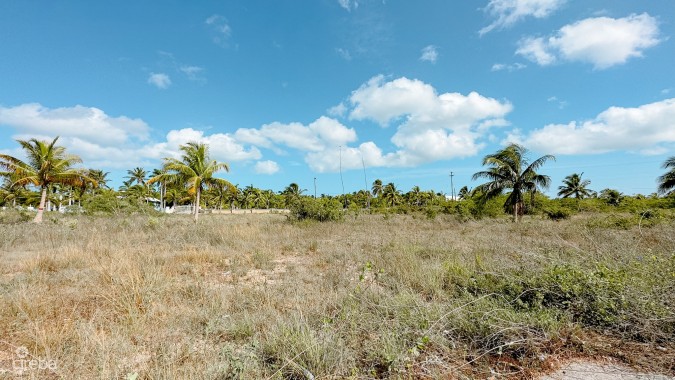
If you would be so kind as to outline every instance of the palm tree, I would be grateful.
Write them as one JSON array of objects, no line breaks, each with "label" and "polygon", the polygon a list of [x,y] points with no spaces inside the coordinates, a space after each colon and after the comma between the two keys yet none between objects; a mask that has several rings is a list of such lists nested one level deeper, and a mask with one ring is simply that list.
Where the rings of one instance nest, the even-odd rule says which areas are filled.
[{"label": "palm tree", "polygon": [[383,187],[382,193],[382,197],[385,201],[386,205],[392,207],[400,204],[401,196],[400,191],[396,187],[394,183],[389,183]]},{"label": "palm tree", "polygon": [[1,172],[0,175],[8,175],[12,173],[18,177],[13,185],[24,186],[29,184],[40,188],[41,196],[37,214],[34,220],[35,223],[41,223],[49,186],[53,184],[59,184],[79,186],[84,182],[95,184],[97,182],[80,170],[72,168],[74,164],[82,162],[80,158],[75,155],[66,154],[64,147],[55,145],[59,137],[58,136],[51,142],[38,140],[34,138],[29,140],[16,140],[26,152],[27,162],[5,154],[0,154],[0,167],[8,172]]},{"label": "palm tree", "polygon": [[614,206],[619,206],[623,199],[624,199],[624,195],[619,191],[615,189],[611,189],[607,188],[608,189],[603,189],[600,193],[599,197],[605,200],[609,205]]},{"label": "palm tree", "polygon": [[105,172],[102,170],[93,169],[89,169],[88,171],[89,173],[89,177],[95,180],[100,188],[110,189],[110,187],[106,184],[109,180],[107,177],[109,173],[110,172]]},{"label": "palm tree", "polygon": [[183,190],[175,187],[171,187],[166,190],[165,195],[165,206],[170,203],[171,207],[175,207],[179,202],[181,202],[184,197]]},{"label": "palm tree", "polygon": [[664,194],[670,191],[675,189],[675,155],[666,160],[662,166],[662,168],[670,170],[658,178],[659,185],[658,190],[659,193]]},{"label": "palm tree", "polygon": [[188,190],[188,194],[194,197],[194,205],[193,210],[195,223],[198,221],[201,193],[205,190],[217,184],[232,186],[232,184],[225,180],[220,178],[212,177],[215,173],[221,170],[229,171],[229,165],[211,159],[208,150],[208,145],[203,143],[193,142],[189,142],[179,147],[183,153],[181,159],[169,158],[164,158],[164,168],[167,172],[153,177],[147,182],[150,184],[160,181],[165,181],[168,183],[184,183]]},{"label": "palm tree", "polygon": [[[158,189],[160,197],[160,206],[161,210],[165,210],[165,202],[164,198],[165,198],[166,189],[167,185],[165,181],[158,181]],[[151,176],[153,177],[161,175],[166,173],[166,170],[162,169],[156,169],[158,168],[152,170]]]},{"label": "palm tree", "polygon": [[406,197],[410,205],[420,207],[422,195],[422,192],[419,186],[414,186],[406,195]]},{"label": "palm tree", "polygon": [[549,159],[555,160],[555,156],[549,155],[542,156],[528,165],[527,155],[527,149],[517,144],[512,144],[493,154],[485,156],[482,163],[483,166],[489,166],[488,170],[477,172],[472,176],[472,180],[487,178],[489,182],[479,185],[475,190],[481,193],[484,200],[500,196],[507,188],[512,190],[504,204],[505,209],[513,209],[514,221],[518,221],[519,216],[524,213],[524,194],[529,192],[533,200],[538,188],[548,188],[550,181],[549,177],[535,172]]},{"label": "palm tree", "polygon": [[299,200],[301,196],[306,190],[300,188],[297,183],[290,183],[281,193],[285,198],[287,207],[290,207],[291,204],[293,204]]},{"label": "palm tree", "polygon": [[458,199],[462,200],[466,200],[467,199],[470,197],[471,191],[467,186],[464,186],[459,190],[458,195]]},{"label": "palm tree", "polygon": [[143,168],[137,167],[126,172],[130,175],[124,177],[129,179],[127,186],[131,186],[135,181],[137,184],[145,186],[146,185],[146,181],[147,173]]},{"label": "palm tree", "polygon": [[564,198],[568,198],[572,196],[577,199],[581,199],[591,197],[594,192],[586,187],[592,182],[589,180],[582,180],[583,173],[579,174],[573,173],[575,174],[568,175],[563,181],[563,185],[558,188],[559,189],[558,196],[562,196]]},{"label": "palm tree", "polygon": [[17,199],[26,197],[28,191],[26,190],[25,186],[20,186],[15,183],[18,178],[17,174],[12,173],[3,175],[0,172],[0,176],[4,176],[3,184],[0,187],[0,199],[5,203],[12,201],[12,207],[16,207],[17,203]]},{"label": "palm tree", "polygon": [[373,183],[372,188],[372,192],[373,196],[378,197],[382,194],[383,188],[383,184],[381,180],[380,179],[376,179]]}]

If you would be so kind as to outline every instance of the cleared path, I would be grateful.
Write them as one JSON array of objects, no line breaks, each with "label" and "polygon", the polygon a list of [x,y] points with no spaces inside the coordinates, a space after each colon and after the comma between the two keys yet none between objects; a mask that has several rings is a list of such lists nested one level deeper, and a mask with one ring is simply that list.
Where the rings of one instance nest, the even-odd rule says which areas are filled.
[{"label": "cleared path", "polygon": [[614,364],[608,364],[586,361],[575,361],[567,364],[554,373],[540,378],[540,380],[579,380],[583,379],[594,380],[675,380],[675,377],[653,374],[641,373],[628,367]]}]

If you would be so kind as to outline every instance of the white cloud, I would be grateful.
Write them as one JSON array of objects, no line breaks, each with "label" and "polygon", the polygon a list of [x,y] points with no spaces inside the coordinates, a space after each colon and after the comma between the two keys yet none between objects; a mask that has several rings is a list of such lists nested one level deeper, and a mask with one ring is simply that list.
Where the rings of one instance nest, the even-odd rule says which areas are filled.
[{"label": "white cloud", "polygon": [[556,96],[552,96],[547,99],[548,102],[553,103],[557,105],[559,109],[564,109],[568,104],[568,102],[567,101],[558,99]]},{"label": "white cloud", "polygon": [[151,73],[147,81],[148,83],[153,85],[160,89],[167,89],[172,83],[169,76],[167,74],[161,73]]},{"label": "white cloud", "polygon": [[338,48],[335,49],[335,50],[337,54],[345,60],[348,61],[352,60],[352,58],[351,54],[348,49]]},{"label": "white cloud", "polygon": [[383,155],[382,150],[372,142],[367,142],[359,145],[359,147],[332,147],[321,152],[311,152],[306,155],[305,161],[314,172],[337,172],[341,166],[342,170],[360,169],[364,165],[368,167],[394,166],[395,154]]},{"label": "white cloud", "polygon": [[197,66],[184,65],[179,68],[179,70],[185,74],[188,78],[189,79],[195,81],[201,81],[205,80],[199,75],[205,70],[201,67]]},{"label": "white cloud", "polygon": [[519,63],[507,64],[497,63],[492,65],[491,71],[495,72],[497,71],[501,71],[505,70],[511,72],[521,70],[527,67],[525,64]]},{"label": "white cloud", "polygon": [[276,162],[269,160],[265,160],[267,161],[259,161],[255,164],[254,169],[256,173],[261,174],[272,174],[276,173],[280,170],[279,166]]},{"label": "white cloud", "polygon": [[419,59],[422,61],[427,61],[435,64],[438,58],[438,54],[437,47],[433,45],[425,46],[422,50],[422,54]]},{"label": "white cloud", "polygon": [[516,53],[542,66],[549,65],[555,63],[557,59],[553,51],[543,38],[536,38],[528,37],[523,39],[519,42],[519,46]]},{"label": "white cloud", "polygon": [[54,137],[58,135],[63,137],[77,138],[97,143],[106,146],[113,146],[127,143],[131,137],[140,140],[147,140],[149,133],[149,127],[143,120],[129,118],[125,116],[111,117],[98,108],[80,106],[49,109],[37,103],[29,103],[13,107],[0,107],[0,125],[5,125],[14,129],[20,134],[47,136]]},{"label": "white cloud", "polygon": [[339,104],[328,109],[327,112],[330,116],[337,117],[342,117],[346,114],[347,110],[347,107],[343,102],[339,103]]},{"label": "white cloud", "polygon": [[485,97],[475,92],[464,95],[457,93],[444,93],[439,95],[432,86],[421,81],[402,77],[385,83],[384,76],[376,76],[351,94],[350,101],[353,107],[349,115],[351,120],[373,120],[385,128],[394,122],[398,122],[397,130],[390,140],[399,150],[388,154],[370,155],[376,164],[382,166],[410,166],[438,160],[475,155],[482,146],[481,138],[489,128],[509,125],[503,118],[513,107],[507,102]]},{"label": "white cloud", "polygon": [[509,27],[527,17],[544,18],[550,15],[562,6],[567,0],[490,0],[488,5],[483,9],[496,19],[491,24],[483,28],[479,32],[480,36],[495,29],[501,29]]},{"label": "white cloud", "polygon": [[599,114],[595,119],[581,122],[574,121],[567,124],[552,124],[531,132],[526,136],[513,136],[512,140],[519,140],[528,146],[543,152],[554,154],[595,154],[620,150],[635,151],[646,153],[663,150],[662,144],[668,144],[675,143],[675,97],[635,108],[612,107]]},{"label": "white cloud", "polygon": [[223,47],[227,47],[229,44],[229,40],[232,34],[232,30],[228,23],[226,18],[218,14],[214,14],[205,20],[205,24],[209,26],[213,33],[213,42]]},{"label": "white cloud", "polygon": [[354,0],[338,0],[338,4],[343,8],[350,12],[352,10],[353,10],[357,9],[359,5],[358,1]]},{"label": "white cloud", "polygon": [[146,154],[154,158],[161,158],[171,156],[178,158],[180,154],[179,146],[191,141],[206,143],[209,145],[210,153],[213,158],[219,161],[229,162],[234,161],[242,161],[260,159],[262,155],[256,147],[252,147],[248,150],[230,134],[218,133],[207,135],[202,131],[191,128],[185,128],[178,130],[173,130],[167,133],[165,142],[155,144],[148,147],[149,152]]},{"label": "white cloud", "polygon": [[0,125],[15,130],[14,139],[24,139],[37,138],[43,140],[50,140],[60,135],[59,144],[66,147],[70,153],[80,155],[87,167],[124,168],[136,166],[158,165],[160,160],[165,157],[180,157],[179,146],[189,141],[208,142],[213,159],[227,162],[253,160],[259,160],[262,155],[257,147],[246,147],[229,134],[217,133],[208,135],[203,132],[189,128],[169,131],[164,141],[159,142],[149,141],[150,128],[143,120],[130,118],[125,116],[111,117],[98,108],[79,106],[50,109],[34,102],[13,107],[0,107]]},{"label": "white cloud", "polygon": [[547,38],[537,38],[529,37],[519,41],[519,47],[516,53],[541,65],[547,65],[560,61],[576,61],[590,63],[597,69],[604,69],[615,65],[622,64],[632,57],[642,57],[644,50],[654,46],[660,42],[658,24],[656,18],[644,13],[616,19],[607,17],[588,18],[563,27],[554,35]]},{"label": "white cloud", "polygon": [[264,125],[259,129],[252,129],[242,128],[236,131],[234,137],[239,141],[248,143],[267,148],[273,148],[274,146],[281,145],[291,148],[303,151],[323,151],[328,147],[344,145],[357,139],[356,132],[352,129],[346,127],[336,120],[323,116],[306,126],[301,123],[296,122],[287,124],[276,122]]}]

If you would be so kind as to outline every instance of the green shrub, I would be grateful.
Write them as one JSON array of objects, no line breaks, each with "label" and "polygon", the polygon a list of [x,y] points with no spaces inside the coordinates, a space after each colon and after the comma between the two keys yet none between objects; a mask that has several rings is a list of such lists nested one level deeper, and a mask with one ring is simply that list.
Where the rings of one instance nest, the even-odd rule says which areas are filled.
[{"label": "green shrub", "polygon": [[9,209],[0,211],[0,224],[15,224],[30,221],[35,217],[35,213],[26,210],[12,209]]},{"label": "green shrub", "polygon": [[294,221],[303,220],[314,220],[322,222],[327,221],[338,221],[344,219],[344,214],[341,203],[337,199],[322,198],[316,199],[308,197],[303,197],[303,198],[291,205],[289,219]]},{"label": "green shrub", "polygon": [[570,218],[572,214],[571,210],[565,207],[551,207],[549,208],[544,210],[544,213],[549,219],[557,221]]},{"label": "green shrub", "polygon": [[136,213],[151,214],[157,212],[152,205],[146,203],[141,200],[126,198],[118,198],[115,193],[109,193],[97,194],[96,196],[85,198],[82,202],[82,207],[87,214],[129,214]]}]

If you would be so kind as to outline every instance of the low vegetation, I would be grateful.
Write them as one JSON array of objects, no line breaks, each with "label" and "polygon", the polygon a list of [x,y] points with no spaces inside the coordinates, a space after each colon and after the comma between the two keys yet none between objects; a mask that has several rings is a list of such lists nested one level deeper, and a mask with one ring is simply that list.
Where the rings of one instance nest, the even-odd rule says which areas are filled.
[{"label": "low vegetation", "polygon": [[[127,181],[117,191],[108,187],[105,171],[72,167],[81,160],[67,153],[53,141],[19,141],[30,159],[26,162],[0,154],[0,300],[0,377],[133,379],[194,378],[232,379],[511,378],[528,378],[554,367],[561,356],[609,356],[659,372],[675,374],[675,194],[673,157],[664,162],[665,174],[658,178],[658,194],[628,196],[615,189],[590,190],[591,181],[576,173],[566,176],[555,200],[540,193],[552,183],[539,169],[554,157],[546,155],[529,162],[526,148],[513,144],[483,158],[484,169],[473,176],[488,181],[472,189],[461,187],[458,198],[415,186],[404,194],[393,184],[376,179],[371,188],[337,196],[310,196],[296,182],[277,193],[252,186],[241,188],[213,175],[230,167],[210,159],[207,145],[192,142],[181,146],[181,160],[166,158],[164,166],[149,173],[139,167],[128,171]],[[223,209],[286,209],[277,214],[226,214]],[[192,218],[157,211],[176,206],[192,209]],[[204,207],[201,225],[195,223]]]},{"label": "low vegetation", "polygon": [[[287,215],[204,215],[196,226],[189,217],[139,213],[106,217],[48,213],[42,226],[21,222],[31,217],[16,211],[0,212],[0,296],[0,368],[8,367],[17,347],[26,347],[31,357],[53,360],[57,368],[26,372],[34,378],[104,378],[108,379],[205,378],[223,379],[432,378],[529,377],[554,365],[556,358],[575,355],[606,355],[662,373],[675,373],[675,254],[674,217],[670,210],[639,214],[624,207],[611,223],[604,213],[581,211],[555,221],[539,215],[524,216],[521,223],[512,223],[507,215],[477,220],[467,211],[440,212],[433,217],[415,210],[402,215],[346,212],[344,221],[289,221]],[[340,207],[312,200],[300,205],[295,215],[324,215],[322,210]],[[494,208],[501,210],[503,201],[496,199]],[[573,199],[568,209],[577,210]]]}]

